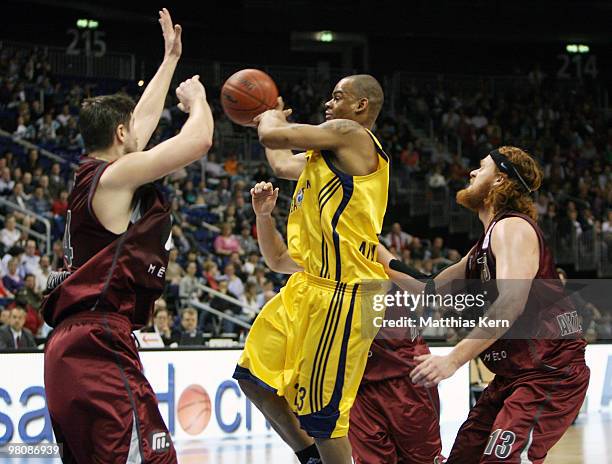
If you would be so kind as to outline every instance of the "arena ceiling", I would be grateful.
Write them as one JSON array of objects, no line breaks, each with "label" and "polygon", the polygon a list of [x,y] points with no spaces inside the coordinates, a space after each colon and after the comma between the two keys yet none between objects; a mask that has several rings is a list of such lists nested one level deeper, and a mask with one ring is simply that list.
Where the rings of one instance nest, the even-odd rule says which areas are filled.
[{"label": "arena ceiling", "polygon": [[600,42],[612,41],[612,1],[549,0],[525,1],[490,0],[246,0],[202,1],[196,9],[192,1],[174,1],[160,2],[141,1],[15,0],[4,0],[11,16],[29,23],[60,20],[67,15],[82,14],[110,21],[120,27],[126,23],[136,26],[151,21],[156,9],[166,5],[186,27],[206,33],[230,30],[247,33],[273,31],[312,30],[333,30],[341,32],[359,32],[374,36],[472,38],[485,38],[514,41],[584,39]]}]

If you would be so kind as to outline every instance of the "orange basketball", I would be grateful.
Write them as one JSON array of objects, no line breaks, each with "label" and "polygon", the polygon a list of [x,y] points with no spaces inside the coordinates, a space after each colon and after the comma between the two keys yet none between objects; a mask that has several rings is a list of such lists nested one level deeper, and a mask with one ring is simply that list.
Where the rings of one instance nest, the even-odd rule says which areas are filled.
[{"label": "orange basketball", "polygon": [[224,110],[229,119],[237,124],[245,126],[253,126],[252,122],[254,117],[267,110],[276,107],[278,94],[278,89],[271,77],[262,71],[255,69],[245,69],[235,73],[226,80],[221,90],[221,102]]},{"label": "orange basketball", "polygon": [[178,405],[178,409],[177,413],[179,422],[184,431],[191,435],[197,435],[205,429],[209,422],[211,417],[211,403],[209,395],[203,387],[196,384],[192,384],[184,390],[179,398]]}]

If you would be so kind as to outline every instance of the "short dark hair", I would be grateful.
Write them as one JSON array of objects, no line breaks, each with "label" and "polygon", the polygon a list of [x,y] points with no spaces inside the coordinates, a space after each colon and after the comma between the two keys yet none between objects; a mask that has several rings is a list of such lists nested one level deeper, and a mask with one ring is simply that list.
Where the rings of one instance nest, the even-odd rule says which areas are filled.
[{"label": "short dark hair", "polygon": [[368,100],[369,110],[369,115],[373,123],[376,120],[381,110],[384,100],[384,93],[382,87],[376,78],[367,74],[359,74],[346,77],[352,81],[352,90],[357,98],[365,98]]},{"label": "short dark hair", "polygon": [[119,93],[117,94],[93,97],[84,100],[82,104],[79,116],[79,128],[87,151],[91,152],[108,148],[112,145],[116,128],[121,124],[128,125],[136,103],[126,94]]}]

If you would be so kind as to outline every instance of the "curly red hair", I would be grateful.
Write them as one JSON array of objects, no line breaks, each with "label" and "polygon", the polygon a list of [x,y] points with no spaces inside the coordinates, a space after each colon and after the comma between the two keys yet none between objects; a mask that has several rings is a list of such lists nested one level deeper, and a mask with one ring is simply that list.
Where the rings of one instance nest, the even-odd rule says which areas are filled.
[{"label": "curly red hair", "polygon": [[[537,212],[534,200],[519,181],[508,177],[507,174],[499,172],[506,178],[506,182],[501,183],[500,185],[491,189],[485,200],[486,206],[492,206],[495,213],[507,209],[520,212],[537,221]],[[543,172],[538,162],[528,154],[520,148],[509,146],[502,146],[497,150],[507,157],[515,166],[531,190],[535,191],[541,186],[543,177]]]}]

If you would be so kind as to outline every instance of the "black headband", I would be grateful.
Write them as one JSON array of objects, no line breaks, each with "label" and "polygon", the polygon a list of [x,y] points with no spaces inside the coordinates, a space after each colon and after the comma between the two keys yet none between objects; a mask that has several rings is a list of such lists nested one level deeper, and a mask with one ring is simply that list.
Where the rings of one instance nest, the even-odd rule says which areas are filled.
[{"label": "black headband", "polygon": [[515,165],[503,154],[496,149],[488,153],[492,158],[500,171],[506,173],[509,177],[517,180],[521,183],[525,190],[529,193],[533,192],[519,172]]}]

